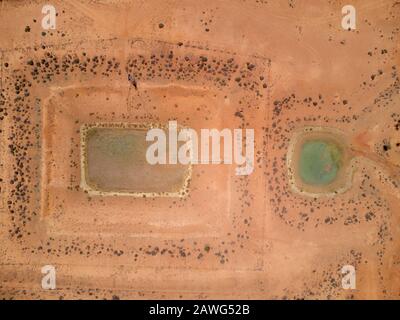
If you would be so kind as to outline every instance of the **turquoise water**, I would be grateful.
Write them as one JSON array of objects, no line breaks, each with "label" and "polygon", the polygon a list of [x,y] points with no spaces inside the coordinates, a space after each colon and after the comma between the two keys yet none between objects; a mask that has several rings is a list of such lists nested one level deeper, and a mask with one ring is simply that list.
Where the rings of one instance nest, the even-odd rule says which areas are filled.
[{"label": "turquoise water", "polygon": [[337,175],[341,165],[342,154],[339,146],[333,143],[320,140],[312,140],[304,143],[302,147],[299,166],[300,176],[303,182],[312,185],[326,185],[334,181]]}]

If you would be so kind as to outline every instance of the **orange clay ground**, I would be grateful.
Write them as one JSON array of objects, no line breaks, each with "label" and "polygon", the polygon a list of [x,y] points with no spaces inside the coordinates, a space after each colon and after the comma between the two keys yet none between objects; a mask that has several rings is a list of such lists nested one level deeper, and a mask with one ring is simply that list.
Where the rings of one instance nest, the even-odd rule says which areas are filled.
[{"label": "orange clay ground", "polygon": [[[398,299],[400,295],[400,85],[398,74],[399,62],[400,5],[396,1],[356,0],[351,3],[357,9],[357,29],[349,32],[341,27],[343,1],[269,1],[265,0],[197,1],[140,0],[136,1],[51,1],[58,13],[56,30],[41,29],[42,1],[0,1],[1,94],[0,99],[1,152],[0,159],[0,298],[9,299],[180,299],[216,298],[299,299]],[[193,165],[184,195],[164,197],[92,194],[81,186],[82,162],[81,128],[105,123],[122,123],[126,125],[166,124],[175,119],[179,125],[196,129],[250,128],[255,130],[255,170],[250,176],[235,176],[235,165]],[[336,129],[352,157],[349,188],[332,195],[314,196],[293,188],[288,157],[291,142],[306,127]],[[56,269],[56,290],[43,290],[41,267],[52,264]],[[356,290],[343,290],[341,268],[350,264],[356,268]]]}]

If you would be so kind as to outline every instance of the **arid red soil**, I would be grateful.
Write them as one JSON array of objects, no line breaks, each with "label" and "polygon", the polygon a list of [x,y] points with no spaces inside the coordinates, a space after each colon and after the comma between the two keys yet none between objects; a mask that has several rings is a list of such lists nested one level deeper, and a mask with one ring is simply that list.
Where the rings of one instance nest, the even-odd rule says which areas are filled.
[{"label": "arid red soil", "polygon": [[[51,1],[57,11],[56,30],[42,30],[42,1],[0,1],[1,94],[0,99],[0,299],[197,299],[201,298],[314,299],[400,299],[400,186],[399,37],[400,5],[394,0],[355,0],[352,4],[357,10],[356,30],[344,30],[341,25],[343,1],[276,1],[258,0],[204,1],[134,0],[74,1]],[[91,194],[81,184],[82,163],[81,128],[101,123],[166,124],[171,120],[197,131],[203,128],[255,129],[255,165],[253,173],[247,176],[235,176],[235,164],[193,165],[187,190],[184,195],[167,197]],[[292,189],[287,162],[288,150],[294,135],[305,127],[325,127],[340,131],[352,155],[354,168],[350,187],[343,192],[315,197]],[[56,271],[56,289],[43,289],[41,267],[52,264]],[[341,268],[347,265],[355,266],[356,289],[343,289]]]}]

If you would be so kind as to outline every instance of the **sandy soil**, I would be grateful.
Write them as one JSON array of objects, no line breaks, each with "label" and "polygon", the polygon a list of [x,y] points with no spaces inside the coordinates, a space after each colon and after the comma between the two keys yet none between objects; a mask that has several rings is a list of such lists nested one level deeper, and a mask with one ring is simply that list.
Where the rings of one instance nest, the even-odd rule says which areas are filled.
[{"label": "sandy soil", "polygon": [[[85,1],[52,1],[58,12],[56,29],[44,31],[41,26],[41,1],[0,1],[1,94],[0,99],[1,152],[0,159],[0,297],[7,299],[117,299],[188,298],[335,299],[400,299],[400,216],[399,167],[400,163],[399,62],[400,5],[394,0],[357,0],[352,3],[357,10],[357,30],[348,31],[341,28],[343,1],[268,1],[264,0],[198,1],[189,0]],[[81,188],[80,126],[107,122],[126,123],[166,123],[170,120],[190,128],[251,128],[255,130],[255,170],[250,176],[235,176],[235,165],[194,165],[186,197],[143,197],[90,195]],[[339,129],[355,156],[352,183],[349,189],[335,196],[317,197],[294,192],[290,185],[287,163],[288,148],[295,133],[309,126]],[[52,264],[56,268],[57,284],[56,290],[43,290],[41,267]],[[356,290],[343,290],[341,268],[350,264],[356,268]]]}]

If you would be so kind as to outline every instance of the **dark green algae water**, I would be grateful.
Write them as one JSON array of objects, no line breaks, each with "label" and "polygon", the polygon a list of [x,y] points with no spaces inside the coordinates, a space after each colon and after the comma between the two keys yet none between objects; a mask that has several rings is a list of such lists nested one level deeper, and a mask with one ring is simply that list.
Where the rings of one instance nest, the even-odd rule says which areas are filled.
[{"label": "dark green algae water", "polygon": [[302,146],[299,162],[299,173],[300,177],[304,183],[312,185],[326,185],[332,183],[337,176],[342,164],[342,159],[343,155],[340,147],[336,143],[322,140],[312,140],[310,141],[306,141]]}]

